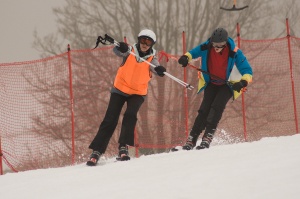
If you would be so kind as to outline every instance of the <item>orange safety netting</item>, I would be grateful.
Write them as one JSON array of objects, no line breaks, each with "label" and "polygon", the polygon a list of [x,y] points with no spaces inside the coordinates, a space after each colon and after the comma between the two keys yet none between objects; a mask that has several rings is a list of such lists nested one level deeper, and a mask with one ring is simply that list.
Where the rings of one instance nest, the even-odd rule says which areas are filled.
[{"label": "orange safety netting", "polygon": [[[73,50],[57,56],[35,61],[0,64],[0,132],[3,157],[6,164],[16,171],[62,166],[85,162],[90,152],[88,146],[94,137],[105,114],[112,84],[117,70],[122,60],[114,55],[110,46],[93,50]],[[243,97],[229,102],[220,123],[212,145],[243,142],[247,136],[247,141],[255,141],[264,137],[290,135],[297,133],[299,109],[295,106],[300,99],[300,55],[300,39],[291,37],[291,47],[289,52],[288,37],[279,39],[257,41],[241,40],[240,47],[249,60],[254,72],[253,80],[244,96],[244,107],[242,103]],[[137,155],[164,152],[173,146],[181,144],[185,141],[188,129],[192,126],[202,99],[203,94],[197,95],[197,70],[187,66],[187,82],[195,87],[191,92],[168,77],[153,76],[149,86],[148,95],[138,115],[135,140],[136,147],[131,152]],[[184,80],[183,68],[177,64],[177,59],[180,55],[175,56],[160,52],[158,56],[162,65],[167,68],[167,72],[179,79]],[[120,121],[107,150],[106,157],[117,155],[117,143],[121,125]],[[199,67],[199,60],[195,60],[194,65]],[[243,106],[245,110],[245,117],[243,118]],[[185,117],[188,110],[188,118]]]}]

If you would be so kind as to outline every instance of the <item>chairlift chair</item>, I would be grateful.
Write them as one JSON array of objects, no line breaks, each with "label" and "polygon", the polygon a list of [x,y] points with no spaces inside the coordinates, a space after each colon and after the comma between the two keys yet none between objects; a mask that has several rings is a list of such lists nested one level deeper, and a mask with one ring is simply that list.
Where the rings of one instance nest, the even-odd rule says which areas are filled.
[{"label": "chairlift chair", "polygon": [[227,11],[239,11],[244,9],[250,6],[247,5],[243,7],[237,8],[236,5],[236,0],[233,0],[233,7],[232,8],[228,8],[220,7],[220,9]]}]

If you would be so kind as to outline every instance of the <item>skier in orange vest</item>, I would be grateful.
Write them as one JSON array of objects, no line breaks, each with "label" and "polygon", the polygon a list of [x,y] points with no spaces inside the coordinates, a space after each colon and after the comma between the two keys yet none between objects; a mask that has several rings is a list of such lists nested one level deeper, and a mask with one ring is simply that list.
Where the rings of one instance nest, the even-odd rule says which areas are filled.
[{"label": "skier in orange vest", "polygon": [[[122,108],[126,101],[127,107],[123,118],[119,141],[119,153],[117,159],[122,161],[131,159],[128,154],[128,146],[134,146],[134,131],[137,120],[137,114],[147,94],[148,85],[153,73],[159,76],[163,77],[166,70],[163,66],[160,65],[155,55],[156,51],[153,47],[156,42],[156,35],[152,30],[144,29],[138,35],[138,42],[132,46],[128,46],[125,42],[119,42],[119,46],[113,48],[114,53],[119,57],[123,57],[123,61],[118,70],[115,79],[114,84],[111,90],[111,95],[107,110],[104,118],[95,137],[89,146],[93,151],[87,162],[87,166],[95,166],[97,163],[101,155],[105,153],[107,147],[117,125]],[[155,69],[148,64],[150,63],[156,66]],[[141,58],[149,62],[142,61]]]}]

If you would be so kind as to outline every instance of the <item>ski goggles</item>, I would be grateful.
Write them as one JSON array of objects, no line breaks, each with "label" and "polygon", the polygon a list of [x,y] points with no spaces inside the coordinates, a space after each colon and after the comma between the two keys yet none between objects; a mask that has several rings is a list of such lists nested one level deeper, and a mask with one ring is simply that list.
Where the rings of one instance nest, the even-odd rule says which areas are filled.
[{"label": "ski goggles", "polygon": [[143,37],[139,39],[140,44],[144,44],[150,47],[151,46],[153,45],[153,41],[151,39],[144,37]]},{"label": "ski goggles", "polygon": [[212,46],[215,48],[222,49],[226,47],[226,43],[222,45],[223,44],[218,43],[214,43],[213,41]]}]

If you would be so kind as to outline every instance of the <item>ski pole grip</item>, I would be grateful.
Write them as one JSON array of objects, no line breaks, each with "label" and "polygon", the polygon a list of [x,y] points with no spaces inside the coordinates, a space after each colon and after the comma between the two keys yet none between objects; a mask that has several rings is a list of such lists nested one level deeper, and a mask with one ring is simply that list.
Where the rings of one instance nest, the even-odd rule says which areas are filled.
[{"label": "ski pole grip", "polygon": [[106,33],[105,35],[105,40],[106,40],[111,43],[114,43],[114,39],[108,35]]}]

